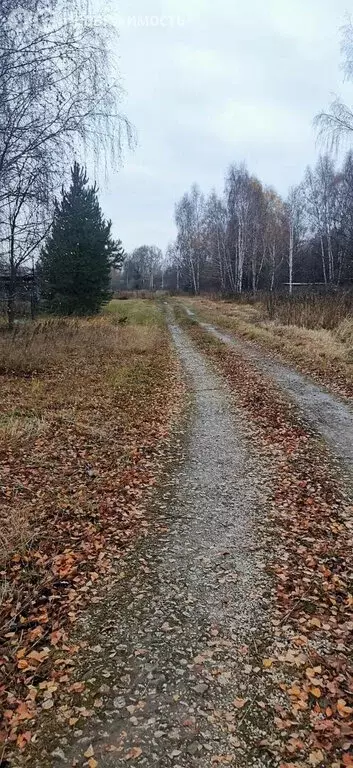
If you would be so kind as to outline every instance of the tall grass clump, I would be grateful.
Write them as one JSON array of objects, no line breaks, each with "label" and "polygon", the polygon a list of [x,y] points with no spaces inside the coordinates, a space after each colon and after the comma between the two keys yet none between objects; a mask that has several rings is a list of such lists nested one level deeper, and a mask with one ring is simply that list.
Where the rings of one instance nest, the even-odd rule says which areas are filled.
[{"label": "tall grass clump", "polygon": [[294,297],[272,296],[267,296],[266,307],[268,318],[282,325],[290,325],[315,330],[323,329],[328,330],[335,330],[345,319],[353,317],[353,298],[352,294],[340,293],[333,295],[318,295],[314,294]]}]

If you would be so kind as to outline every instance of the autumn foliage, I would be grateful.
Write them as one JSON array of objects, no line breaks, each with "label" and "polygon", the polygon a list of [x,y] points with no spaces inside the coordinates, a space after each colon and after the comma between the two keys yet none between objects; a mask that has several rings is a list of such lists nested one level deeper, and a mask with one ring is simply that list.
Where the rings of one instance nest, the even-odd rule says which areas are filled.
[{"label": "autumn foliage", "polygon": [[179,406],[178,371],[163,324],[146,327],[114,324],[114,318],[100,318],[93,320],[57,320],[43,321],[19,330],[15,338],[0,337],[1,410],[0,415],[1,519],[1,701],[4,720],[2,737],[10,751],[16,746],[21,750],[31,741],[39,713],[52,708],[62,689],[68,688],[79,646],[72,642],[71,633],[79,616],[88,603],[97,600],[97,592],[107,583],[118,559],[135,538],[147,531],[146,507],[163,459],[163,451]]}]

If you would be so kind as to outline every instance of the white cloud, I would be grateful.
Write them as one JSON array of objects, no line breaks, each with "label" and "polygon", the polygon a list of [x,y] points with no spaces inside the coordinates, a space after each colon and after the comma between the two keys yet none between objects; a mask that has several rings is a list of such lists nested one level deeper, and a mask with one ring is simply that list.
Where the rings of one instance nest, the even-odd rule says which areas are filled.
[{"label": "white cloud", "polygon": [[307,140],[308,124],[302,122],[299,115],[295,111],[279,105],[259,102],[255,103],[239,102],[235,100],[228,100],[223,110],[217,114],[212,126],[216,137],[226,142],[234,144],[239,143],[244,143],[256,145],[270,143],[278,145],[291,142],[295,143],[305,135]]}]

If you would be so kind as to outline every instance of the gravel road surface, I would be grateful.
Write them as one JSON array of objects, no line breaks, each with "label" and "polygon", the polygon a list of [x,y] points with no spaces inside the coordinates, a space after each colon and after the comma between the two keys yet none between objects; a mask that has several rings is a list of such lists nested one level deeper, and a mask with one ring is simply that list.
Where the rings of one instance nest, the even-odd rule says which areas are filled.
[{"label": "gravel road surface", "polygon": [[[284,365],[273,359],[258,347],[242,340],[231,334],[223,332],[211,324],[198,321],[201,327],[235,349],[247,359],[252,361],[260,371],[274,380],[299,407],[304,417],[309,423],[325,440],[333,455],[337,459],[349,478],[349,486],[353,491],[353,409],[341,399],[332,395],[291,367]],[[195,313],[190,308],[185,308],[188,315],[197,321]]]},{"label": "gravel road surface", "polygon": [[[191,389],[193,404],[183,458],[159,495],[155,511],[159,521],[166,523],[156,536],[148,537],[127,557],[121,567],[126,572],[122,588],[114,588],[107,605],[95,609],[85,634],[96,632],[95,643],[82,674],[96,689],[100,703],[96,715],[69,737],[63,737],[51,754],[51,765],[86,765],[84,753],[100,766],[135,765],[150,768],[189,768],[194,765],[206,768],[219,764],[258,767],[272,765],[270,757],[253,747],[260,742],[266,728],[265,702],[261,701],[262,681],[262,660],[266,646],[269,585],[264,570],[265,554],[261,545],[261,527],[266,499],[266,478],[240,416],[232,410],[225,386],[177,325],[171,320],[171,331]],[[38,765],[47,765],[40,755]]]}]

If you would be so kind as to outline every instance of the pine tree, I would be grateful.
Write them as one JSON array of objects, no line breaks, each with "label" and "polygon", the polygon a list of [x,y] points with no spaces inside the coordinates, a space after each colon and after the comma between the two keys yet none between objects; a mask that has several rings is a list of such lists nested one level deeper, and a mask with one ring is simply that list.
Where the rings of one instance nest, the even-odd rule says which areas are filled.
[{"label": "pine tree", "polygon": [[97,185],[89,186],[86,172],[76,161],[71,171],[71,184],[68,191],[62,190],[60,201],[55,201],[54,219],[50,235],[41,253],[40,270],[42,281],[42,292],[49,310],[58,314],[77,315],[96,313],[109,296],[109,290],[111,269],[120,267],[125,255],[120,241],[114,241],[111,235],[111,221],[105,221],[97,197]]}]

